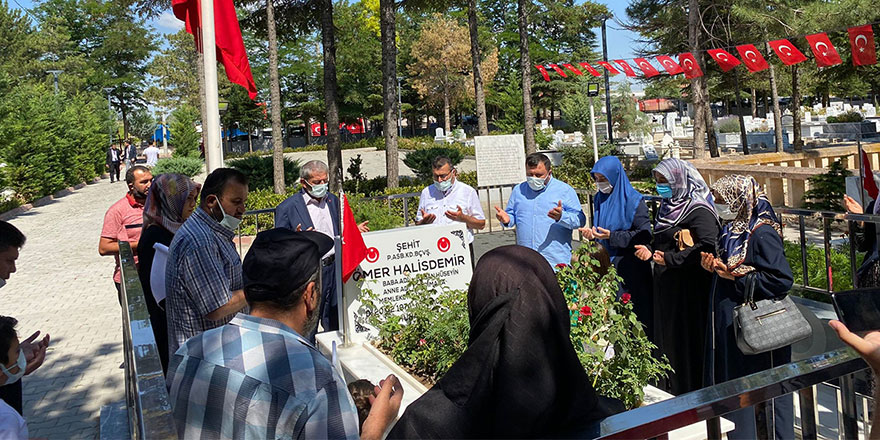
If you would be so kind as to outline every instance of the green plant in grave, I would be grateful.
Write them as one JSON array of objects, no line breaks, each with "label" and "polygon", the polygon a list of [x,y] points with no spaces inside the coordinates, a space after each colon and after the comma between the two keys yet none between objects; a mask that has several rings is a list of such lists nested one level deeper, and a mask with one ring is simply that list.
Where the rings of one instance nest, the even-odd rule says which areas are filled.
[{"label": "green plant in grave", "polygon": [[644,386],[665,376],[671,369],[665,357],[658,359],[651,354],[657,347],[648,340],[641,324],[633,311],[632,298],[625,292],[618,300],[617,293],[621,280],[612,266],[605,275],[601,275],[599,261],[591,255],[598,250],[596,243],[586,242],[575,252],[576,260],[570,265],[562,265],[558,267],[557,277],[570,311],[571,327],[570,337],[580,360],[598,393],[605,396],[619,399],[629,408],[634,408],[644,399]]},{"label": "green plant in grave", "polygon": [[409,279],[402,294],[402,300],[407,301],[405,306],[395,312],[392,302],[382,302],[377,294],[362,286],[361,301],[363,305],[361,310],[368,319],[370,324],[379,330],[377,346],[400,365],[433,382],[440,378],[466,350],[470,331],[467,306],[467,293],[462,290],[449,289],[441,277],[428,274],[417,274]]}]

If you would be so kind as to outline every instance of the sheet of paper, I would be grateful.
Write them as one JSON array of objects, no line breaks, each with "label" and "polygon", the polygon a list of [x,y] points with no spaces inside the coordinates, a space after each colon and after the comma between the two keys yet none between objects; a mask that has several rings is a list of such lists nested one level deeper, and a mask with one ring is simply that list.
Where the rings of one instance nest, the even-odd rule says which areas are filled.
[{"label": "sheet of paper", "polygon": [[160,243],[155,243],[153,247],[155,251],[150,274],[150,284],[153,296],[157,304],[166,298],[165,280],[166,264],[169,253],[168,247]]}]

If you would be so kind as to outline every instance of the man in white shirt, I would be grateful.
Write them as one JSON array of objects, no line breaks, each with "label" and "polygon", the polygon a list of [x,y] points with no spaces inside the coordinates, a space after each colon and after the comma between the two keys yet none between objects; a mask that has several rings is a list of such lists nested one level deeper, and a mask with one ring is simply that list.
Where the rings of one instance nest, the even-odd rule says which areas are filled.
[{"label": "man in white shirt", "polygon": [[144,150],[144,154],[146,158],[146,166],[152,168],[158,163],[159,149],[156,147],[155,142],[151,142],[150,146]]},{"label": "man in white shirt", "polygon": [[474,188],[457,180],[457,171],[453,166],[450,159],[444,156],[439,156],[432,162],[433,185],[427,187],[421,192],[416,224],[450,224],[456,222],[465,223],[468,229],[467,239],[470,246],[472,262],[475,265],[473,248],[474,230],[480,230],[485,227],[486,222],[478,194]]}]

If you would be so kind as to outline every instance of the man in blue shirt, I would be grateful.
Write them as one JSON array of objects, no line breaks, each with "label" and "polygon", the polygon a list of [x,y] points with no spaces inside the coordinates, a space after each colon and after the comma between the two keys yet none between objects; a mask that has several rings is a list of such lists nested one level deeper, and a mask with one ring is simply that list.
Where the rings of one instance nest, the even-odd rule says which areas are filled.
[{"label": "man in blue shirt", "polygon": [[538,251],[553,267],[561,263],[570,264],[572,253],[571,239],[573,230],[585,225],[586,218],[577,195],[571,186],[552,177],[551,162],[545,154],[533,153],[526,157],[526,181],[514,187],[505,210],[495,206],[496,216],[503,226],[508,227],[516,226],[517,244]]}]

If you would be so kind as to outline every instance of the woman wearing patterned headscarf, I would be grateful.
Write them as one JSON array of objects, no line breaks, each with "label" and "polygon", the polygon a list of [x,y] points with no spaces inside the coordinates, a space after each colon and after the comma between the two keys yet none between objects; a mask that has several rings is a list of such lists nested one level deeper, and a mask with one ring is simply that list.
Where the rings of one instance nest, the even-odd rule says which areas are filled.
[{"label": "woman wearing patterned headscarf", "polygon": [[201,185],[194,182],[186,176],[179,174],[163,174],[155,177],[148,193],[144,207],[143,229],[138,245],[139,260],[138,271],[164,373],[168,369],[167,326],[164,302],[157,304],[152,293],[150,281],[153,259],[155,254],[154,245],[158,243],[169,246],[177,230],[194,210]]},{"label": "woman wearing patterned headscarf", "polygon": [[[734,379],[790,362],[792,348],[788,346],[773,351],[754,355],[744,355],[737,346],[733,326],[733,309],[744,302],[746,279],[751,276],[755,279],[754,301],[784,297],[792,286],[793,276],[784,254],[781,225],[768,200],[753,177],[738,175],[728,175],[715,182],[713,189],[718,212],[724,222],[718,246],[720,254],[717,258],[707,252],[702,254],[701,262],[704,269],[717,275],[712,301],[714,317],[709,338],[708,347],[714,339],[714,353],[710,350],[707,365],[707,385]],[[774,399],[777,438],[794,438],[793,425],[793,404],[790,396]],[[728,438],[756,439],[754,411],[748,408],[730,414],[729,418],[736,423],[736,430],[728,434]]]},{"label": "woman wearing patterned headscarf", "polygon": [[720,225],[709,189],[698,171],[687,162],[677,159],[665,159],[654,170],[658,194],[663,197],[654,226],[653,250],[646,246],[636,246],[636,256],[644,260],[654,259],[655,338],[661,353],[666,355],[674,370],[665,385],[670,393],[677,395],[698,389],[703,387],[703,368],[706,330],[708,323],[709,300],[708,295],[711,285],[711,276],[700,267],[700,252],[714,253]]}]

